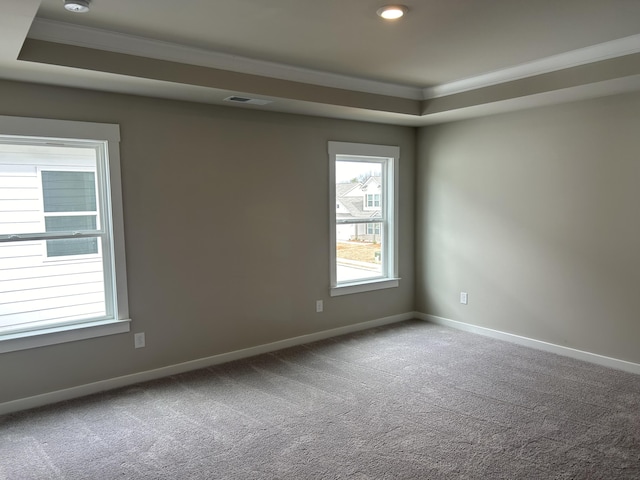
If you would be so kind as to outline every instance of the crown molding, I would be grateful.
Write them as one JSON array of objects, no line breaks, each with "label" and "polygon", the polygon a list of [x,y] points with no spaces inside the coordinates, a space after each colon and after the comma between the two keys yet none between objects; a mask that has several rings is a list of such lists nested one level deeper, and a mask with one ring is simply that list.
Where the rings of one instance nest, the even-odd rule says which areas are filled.
[{"label": "crown molding", "polygon": [[507,113],[529,109],[581,101],[633,92],[640,90],[640,74],[625,77],[538,93],[521,97],[515,97],[483,104],[473,105],[432,113],[427,113],[420,117],[420,126],[437,124]]},{"label": "crown molding", "polygon": [[291,81],[341,89],[416,100],[422,100],[423,93],[421,88],[382,82],[336,74],[233,55],[131,35],[55,21],[35,18],[27,38],[64,44],[187,64]]},{"label": "crown molding", "polygon": [[423,96],[425,100],[461,93],[542,74],[632,54],[640,52],[640,35],[634,35],[615,40],[559,54],[507,68],[423,89]]},{"label": "crown molding", "polygon": [[[548,57],[508,68],[426,88],[412,87],[335,74],[211,51],[142,37],[36,18],[28,35],[28,39],[39,40],[64,45],[172,62],[178,65],[191,65],[256,76],[296,82],[302,84],[341,89],[347,92],[359,92],[410,100],[430,100],[493,86],[576,67],[640,53],[640,35],[635,35]],[[621,87],[615,82],[598,82],[590,88],[583,85],[540,94],[494,102],[490,105],[460,106],[448,111],[432,113],[424,112],[419,119],[400,114],[393,122],[415,125],[437,123],[492,113],[530,107],[537,103],[546,104],[544,100],[553,97],[556,102],[572,101],[572,92],[588,98],[610,94],[619,90],[628,91],[638,89],[638,77],[634,76]],[[328,112],[318,104],[314,107],[319,115],[335,116],[335,111]],[[226,95],[239,93],[225,88]],[[306,108],[291,107],[307,114]],[[375,112],[368,110],[366,119]],[[387,114],[384,121],[391,121]]]}]

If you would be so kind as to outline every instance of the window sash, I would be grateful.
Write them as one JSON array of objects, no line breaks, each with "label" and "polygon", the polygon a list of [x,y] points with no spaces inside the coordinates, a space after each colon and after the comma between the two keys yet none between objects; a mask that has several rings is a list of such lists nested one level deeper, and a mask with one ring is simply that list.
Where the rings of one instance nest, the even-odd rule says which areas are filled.
[{"label": "window sash", "polygon": [[26,242],[42,240],[79,238],[93,238],[91,237],[103,238],[107,236],[106,231],[94,230],[83,230],[85,231],[55,232],[27,233],[9,234],[4,234],[0,235],[0,243],[19,242]]},{"label": "window sash", "polygon": [[336,219],[336,225],[349,224],[354,224],[383,223],[386,221],[385,217],[380,216],[380,217],[355,218],[353,219]]},{"label": "window sash", "polygon": [[[363,204],[363,208],[379,208],[380,210],[375,212],[376,216],[360,218],[354,218],[338,219],[334,213],[335,225],[365,225],[365,235],[370,235],[367,231],[367,225],[371,223],[377,223],[382,225],[382,232],[388,232],[387,223],[388,202],[381,202],[381,194],[365,193],[365,200]],[[386,235],[381,235],[381,270],[379,275],[372,275],[360,280],[342,280],[338,279],[337,269],[338,265],[338,257],[336,252],[334,261],[335,275],[332,280],[333,286],[338,286],[364,282],[389,277],[389,256],[385,251],[387,247]],[[357,157],[338,154],[335,159],[334,167],[339,162],[344,162],[370,164],[373,163],[381,165],[381,180],[382,198],[387,198],[387,176],[389,173],[388,158],[382,157]],[[335,185],[335,174],[333,180]],[[337,238],[335,241],[337,247]],[[375,205],[376,201],[377,196],[377,205]]]},{"label": "window sash", "polygon": [[61,167],[53,168],[39,167],[43,199],[43,210],[45,214],[66,212],[97,211],[97,189],[95,171],[82,169],[77,170]]}]

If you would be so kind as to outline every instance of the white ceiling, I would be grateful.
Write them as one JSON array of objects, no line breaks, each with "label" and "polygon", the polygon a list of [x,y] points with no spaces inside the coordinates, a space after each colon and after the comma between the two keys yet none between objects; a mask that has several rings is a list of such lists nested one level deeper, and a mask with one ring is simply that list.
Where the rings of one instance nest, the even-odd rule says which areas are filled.
[{"label": "white ceiling", "polygon": [[[186,0],[93,0],[89,14],[73,14],[62,9],[63,0],[2,0],[0,9],[0,78],[84,87],[89,80],[92,88],[216,103],[232,93],[269,99],[274,103],[257,108],[415,125],[492,112],[491,105],[502,110],[536,105],[550,98],[560,102],[564,90],[570,100],[640,88],[640,0],[403,0],[410,10],[405,18],[393,22],[383,21],[374,13],[384,0]],[[156,59],[144,72],[113,65],[126,64],[103,52],[107,51]],[[191,81],[184,64],[203,66],[202,79]],[[220,70],[259,76],[224,78]],[[62,48],[66,46],[91,48],[91,59],[80,59],[87,51]],[[535,88],[523,83],[526,79],[545,79]],[[514,92],[505,94],[488,89],[497,85]],[[26,39],[24,52],[16,51]],[[236,91],[234,82],[243,87]]]}]

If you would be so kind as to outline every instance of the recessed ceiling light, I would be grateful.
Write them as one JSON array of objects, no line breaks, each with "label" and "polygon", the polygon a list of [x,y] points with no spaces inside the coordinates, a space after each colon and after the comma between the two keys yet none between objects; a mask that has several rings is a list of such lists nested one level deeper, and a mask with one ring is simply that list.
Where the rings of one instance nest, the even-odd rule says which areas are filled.
[{"label": "recessed ceiling light", "polygon": [[408,10],[407,6],[401,5],[388,5],[382,7],[378,9],[376,13],[381,17],[385,19],[390,20],[397,19],[403,16]]},{"label": "recessed ceiling light", "polygon": [[64,4],[64,8],[70,12],[79,13],[85,13],[89,11],[90,0],[65,0]]}]

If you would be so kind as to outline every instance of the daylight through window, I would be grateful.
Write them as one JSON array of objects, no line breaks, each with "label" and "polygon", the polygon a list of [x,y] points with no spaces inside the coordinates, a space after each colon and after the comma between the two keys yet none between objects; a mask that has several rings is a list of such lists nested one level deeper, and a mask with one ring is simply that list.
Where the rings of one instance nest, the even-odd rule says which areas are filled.
[{"label": "daylight through window", "polygon": [[332,296],[397,286],[397,194],[395,169],[400,149],[393,147],[335,142],[330,142],[331,176],[332,205],[336,205],[331,222],[331,252]]}]

